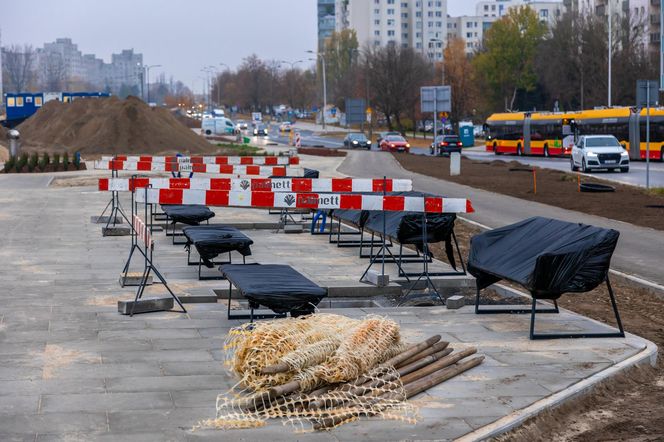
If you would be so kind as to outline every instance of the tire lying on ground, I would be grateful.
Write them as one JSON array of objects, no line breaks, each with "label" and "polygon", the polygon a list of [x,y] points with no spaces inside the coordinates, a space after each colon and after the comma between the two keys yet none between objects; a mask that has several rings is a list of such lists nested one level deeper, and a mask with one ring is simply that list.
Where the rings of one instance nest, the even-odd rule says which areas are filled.
[{"label": "tire lying on ground", "polygon": [[580,186],[580,192],[592,192],[596,193],[603,192],[615,192],[615,187],[608,185],[596,183],[582,183]]}]

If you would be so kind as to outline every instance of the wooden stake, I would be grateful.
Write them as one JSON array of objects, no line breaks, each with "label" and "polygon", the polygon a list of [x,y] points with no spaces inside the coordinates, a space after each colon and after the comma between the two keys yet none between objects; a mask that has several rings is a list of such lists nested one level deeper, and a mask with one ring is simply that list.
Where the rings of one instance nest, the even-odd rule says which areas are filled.
[{"label": "wooden stake", "polygon": [[449,344],[448,342],[442,341],[435,344],[427,349],[398,364],[395,368],[399,368],[409,364],[420,359],[435,353],[437,353],[445,349]]},{"label": "wooden stake", "polygon": [[423,342],[412,347],[398,355],[386,361],[380,365],[395,366],[428,348],[440,341],[441,337],[440,335],[436,335]]},{"label": "wooden stake", "polygon": [[443,358],[410,374],[403,376],[401,379],[404,385],[412,382],[443,368],[454,364],[460,360],[477,352],[477,348],[469,348],[462,351]]}]

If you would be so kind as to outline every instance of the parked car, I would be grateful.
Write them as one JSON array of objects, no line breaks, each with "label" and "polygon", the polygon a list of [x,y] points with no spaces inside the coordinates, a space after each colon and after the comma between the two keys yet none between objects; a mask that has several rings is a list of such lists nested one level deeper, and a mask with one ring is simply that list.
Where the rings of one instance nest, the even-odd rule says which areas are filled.
[{"label": "parked car", "polygon": [[279,130],[282,132],[290,132],[292,128],[291,127],[291,123],[287,121],[280,123]]},{"label": "parked car", "polygon": [[240,130],[244,130],[248,129],[248,124],[246,121],[242,120],[237,120],[236,125],[236,127]]},{"label": "parked car", "polygon": [[461,152],[463,144],[457,135],[441,135],[436,137],[434,142],[430,145],[430,153],[433,155],[448,155],[453,152]]},{"label": "parked car", "polygon": [[410,145],[405,138],[400,135],[387,135],[380,141],[380,149],[385,151],[396,152],[404,152],[409,153]]},{"label": "parked car", "polygon": [[570,161],[571,170],[576,172],[579,168],[584,172],[589,172],[598,169],[607,169],[612,171],[629,172],[629,157],[628,153],[614,136],[610,135],[586,135],[579,137],[577,143],[573,146]]},{"label": "parked car", "polygon": [[401,133],[394,131],[390,131],[386,132],[380,132],[378,135],[377,140],[377,142],[380,146],[381,141],[386,137],[390,135],[401,136]]},{"label": "parked car", "polygon": [[254,127],[253,131],[253,135],[256,136],[268,136],[268,128],[263,124],[259,123]]},{"label": "parked car", "polygon": [[367,139],[367,137],[362,133],[348,133],[343,141],[344,147],[351,148],[358,148],[358,147],[362,148],[371,149],[371,141]]}]

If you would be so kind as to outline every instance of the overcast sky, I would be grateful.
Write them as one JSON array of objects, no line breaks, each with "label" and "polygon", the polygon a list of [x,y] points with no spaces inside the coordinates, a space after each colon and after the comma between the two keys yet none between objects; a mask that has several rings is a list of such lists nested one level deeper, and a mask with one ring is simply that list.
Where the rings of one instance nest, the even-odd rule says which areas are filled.
[{"label": "overcast sky", "polygon": [[[0,0],[0,26],[3,46],[14,44],[29,44],[38,47],[59,37],[70,37],[83,53],[93,53],[108,62],[111,54],[130,47],[143,54],[145,64],[160,64],[164,67],[151,70],[151,77],[161,71],[173,76],[199,91],[203,88],[202,67],[224,63],[234,68],[248,55],[255,53],[261,58],[294,61],[303,59],[308,64],[306,50],[315,49],[317,40],[317,21],[316,0],[56,0]],[[449,15],[473,15],[476,0],[448,0]]]}]

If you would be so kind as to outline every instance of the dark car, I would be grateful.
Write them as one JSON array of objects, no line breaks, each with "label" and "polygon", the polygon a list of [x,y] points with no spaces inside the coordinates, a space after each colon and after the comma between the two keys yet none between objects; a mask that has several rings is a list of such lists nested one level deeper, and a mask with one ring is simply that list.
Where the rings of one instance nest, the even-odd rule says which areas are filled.
[{"label": "dark car", "polygon": [[268,130],[266,126],[262,124],[257,124],[253,130],[253,135],[256,136],[268,136]]},{"label": "dark car", "polygon": [[367,139],[367,137],[362,133],[348,133],[346,137],[345,137],[343,141],[344,147],[351,148],[362,148],[371,149],[371,141]]},{"label": "dark car", "polygon": [[436,137],[434,142],[430,145],[430,151],[432,155],[448,155],[453,152],[461,152],[463,144],[457,135],[441,135]]}]

